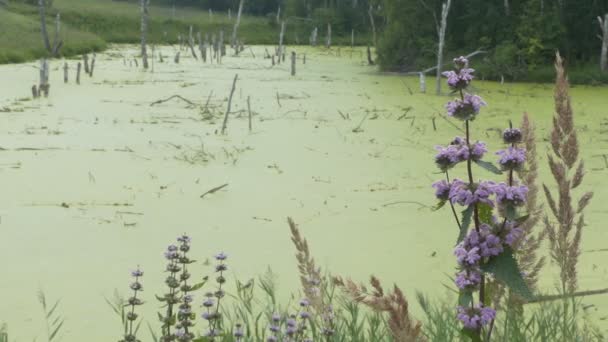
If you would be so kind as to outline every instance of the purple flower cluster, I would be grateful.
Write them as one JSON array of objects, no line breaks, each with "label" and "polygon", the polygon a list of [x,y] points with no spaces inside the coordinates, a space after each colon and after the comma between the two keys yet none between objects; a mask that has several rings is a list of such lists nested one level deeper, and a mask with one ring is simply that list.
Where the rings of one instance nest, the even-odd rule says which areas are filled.
[{"label": "purple flower cluster", "polygon": [[515,144],[521,142],[522,138],[522,133],[520,129],[516,128],[508,128],[504,130],[503,135],[503,139],[505,143],[510,144]]},{"label": "purple flower cluster", "polygon": [[501,182],[493,187],[493,190],[496,195],[497,202],[503,205],[508,205],[519,206],[524,204],[526,200],[527,194],[529,190],[527,186],[521,185],[516,185],[510,186],[503,182]]},{"label": "purple flower cluster", "polygon": [[444,171],[454,166],[459,163],[467,160],[470,158],[475,161],[480,160],[487,151],[487,148],[484,142],[476,141],[470,148],[465,139],[457,136],[447,147],[439,146],[435,146],[438,153],[435,158],[435,162],[440,169]]},{"label": "purple flower cluster", "polygon": [[479,285],[481,281],[481,271],[477,268],[469,268],[463,270],[456,275],[455,283],[459,289],[471,291],[476,290]]},{"label": "purple flower cluster", "polygon": [[466,88],[474,78],[473,73],[475,70],[468,67],[468,60],[462,56],[458,58],[454,59],[455,70],[443,72],[442,75],[447,77],[447,83],[451,89],[456,90],[462,90]]},{"label": "purple flower cluster", "polygon": [[479,232],[476,230],[471,230],[465,239],[458,244],[454,251],[454,255],[457,257],[457,261],[461,267],[468,267],[473,266],[477,267],[482,258],[487,258],[498,255],[503,252],[503,246],[500,238],[491,231],[491,227],[485,223],[480,226]]},{"label": "purple flower cluster", "polygon": [[447,103],[446,108],[449,116],[462,120],[473,120],[479,112],[481,107],[486,105],[482,98],[476,95],[464,94],[463,99],[456,99]]},{"label": "purple flower cluster", "polygon": [[494,193],[493,190],[495,183],[490,181],[482,181],[471,186],[470,184],[458,179],[454,179],[450,187],[449,198],[452,204],[459,204],[463,206],[469,206],[478,203],[484,203],[493,206],[493,202],[489,197]]},{"label": "purple flower cluster", "polygon": [[520,148],[512,146],[509,146],[507,149],[496,152],[496,155],[500,156],[499,163],[501,169],[505,171],[512,170],[520,170],[525,162],[526,160],[526,151],[524,148]]},{"label": "purple flower cluster", "polygon": [[504,241],[504,243],[510,247],[514,248],[521,240],[523,236],[523,232],[522,228],[518,226],[516,222],[508,220],[501,222],[495,217],[492,217],[493,225],[498,233]]},{"label": "purple flower cluster", "polygon": [[476,330],[488,324],[495,319],[496,315],[496,311],[490,307],[486,307],[480,304],[479,304],[474,307],[465,307],[459,306],[457,309],[457,318],[463,323],[464,327],[472,330]]}]

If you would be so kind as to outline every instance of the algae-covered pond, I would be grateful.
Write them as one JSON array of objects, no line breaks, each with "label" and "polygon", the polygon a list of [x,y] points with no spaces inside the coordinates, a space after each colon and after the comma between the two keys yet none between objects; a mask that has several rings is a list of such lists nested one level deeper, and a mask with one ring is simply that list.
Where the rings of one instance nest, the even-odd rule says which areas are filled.
[{"label": "algae-covered pond", "polygon": [[[244,281],[265,272],[269,265],[277,275],[282,298],[298,289],[298,275],[286,217],[293,217],[309,241],[313,254],[322,266],[333,273],[363,280],[373,273],[388,283],[398,283],[412,299],[416,289],[442,297],[455,265],[452,250],[457,234],[448,211],[430,212],[435,200],[430,184],[439,178],[433,159],[435,145],[445,144],[462,132],[445,120],[443,105],[450,97],[419,93],[417,78],[378,74],[374,67],[367,66],[363,50],[292,48],[301,56],[306,53],[306,65],[299,59],[296,76],[290,76],[289,61],[273,67],[260,46],[246,51],[239,57],[226,57],[220,65],[193,60],[184,50],[180,64],[174,64],[172,47],[161,47],[166,62],[155,61],[153,73],[131,65],[136,47],[117,46],[98,56],[93,77],[83,75],[79,86],[73,80],[76,61],[70,59],[70,83],[63,84],[63,61],[51,61],[51,95],[47,98],[31,100],[30,88],[39,78],[35,63],[1,66],[0,103],[0,248],[0,320],[8,323],[11,339],[28,341],[44,335],[44,319],[36,294],[42,288],[50,299],[61,298],[60,311],[66,318],[63,341],[111,341],[119,338],[121,324],[104,300],[116,289],[126,293],[130,271],[139,265],[145,270],[143,319],[155,324],[157,304],[152,295],[163,293],[164,248],[185,231],[193,238],[193,256],[201,261],[222,250],[230,254],[231,275]],[[576,86],[571,91],[582,153],[588,172],[580,191],[595,190],[595,196],[587,211],[579,273],[581,290],[605,288],[608,283],[608,185],[608,88]],[[473,126],[474,138],[486,141],[492,151],[502,147],[497,131],[528,112],[538,128],[541,179],[554,189],[546,163],[547,139],[553,113],[552,85],[475,82],[476,90],[489,103]],[[608,317],[608,295],[582,299],[594,319],[606,330]],[[219,134],[234,75],[239,74],[226,135]],[[553,293],[558,279],[551,265],[542,272],[542,290]],[[253,113],[253,131],[248,132],[247,97]],[[195,104],[178,99],[152,104],[177,94]],[[193,272],[207,275],[210,269],[199,264]],[[200,198],[203,193],[224,184],[226,188]]]}]

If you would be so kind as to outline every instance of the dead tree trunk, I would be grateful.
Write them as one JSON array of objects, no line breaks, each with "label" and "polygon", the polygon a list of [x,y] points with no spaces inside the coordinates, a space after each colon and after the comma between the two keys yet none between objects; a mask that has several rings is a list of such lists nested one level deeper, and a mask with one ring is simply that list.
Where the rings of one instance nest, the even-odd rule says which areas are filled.
[{"label": "dead tree trunk", "polygon": [[278,54],[279,62],[280,63],[282,53],[284,48],[283,46],[285,30],[285,23],[283,20],[281,23],[281,29],[279,37],[279,45],[277,53]]},{"label": "dead tree trunk", "polygon": [[327,37],[326,46],[328,49],[331,48],[332,38],[332,32],[331,23],[328,23],[327,30]]},{"label": "dead tree trunk", "polygon": [[56,16],[55,27],[55,35],[52,53],[53,56],[58,56],[63,43],[60,37],[61,27],[60,15],[58,12]]},{"label": "dead tree trunk", "polygon": [[204,62],[206,58],[203,56],[205,55],[204,51],[204,47],[201,34],[200,32],[201,31],[197,32],[197,40],[200,56],[201,54],[201,60]]},{"label": "dead tree trunk", "polygon": [[296,52],[294,51],[292,51],[291,56],[291,75],[294,76],[296,75]]},{"label": "dead tree trunk", "polygon": [[227,128],[229,114],[230,112],[232,99],[235,91],[236,83],[238,78],[238,74],[236,74],[234,78],[230,95],[228,101],[227,108],[223,122],[221,132],[222,136],[225,132]]},{"label": "dead tree trunk", "polygon": [[437,57],[436,88],[436,94],[439,95],[441,94],[441,81],[442,83],[441,74],[441,69],[443,62],[443,52],[444,48],[445,36],[447,25],[447,19],[449,11],[451,4],[451,0],[447,0],[442,6],[441,18],[441,22],[439,27],[437,28],[438,32],[438,40],[439,38],[438,47]]},{"label": "dead tree trunk", "polygon": [[372,30],[372,34],[373,44],[376,49],[377,45],[377,40],[376,29],[373,11],[373,6],[371,3],[369,7],[368,14],[370,19],[370,23]]},{"label": "dead tree trunk", "polygon": [[68,63],[66,62],[65,61],[63,69],[64,71],[64,83],[68,83]]},{"label": "dead tree trunk", "polygon": [[310,43],[312,46],[316,46],[317,45],[318,29],[319,28],[315,27],[312,32],[311,34]]},{"label": "dead tree trunk", "polygon": [[281,8],[279,5],[277,12],[276,19],[276,23],[279,24],[280,22]]},{"label": "dead tree trunk", "polygon": [[238,27],[239,27],[244,3],[244,0],[240,0],[239,5],[239,7],[236,20],[233,29],[231,42],[231,46],[233,46],[236,44]]},{"label": "dead tree trunk", "polygon": [[506,14],[508,17],[510,14],[510,5],[509,0],[504,0],[505,15]]},{"label": "dead tree trunk", "polygon": [[43,41],[45,48],[49,53],[52,52],[52,51],[48,35],[46,23],[46,0],[38,0],[38,6],[40,18],[41,32]]},{"label": "dead tree trunk", "polygon": [[89,75],[91,77],[93,77],[94,66],[95,66],[96,55],[94,52],[93,57],[91,63]]},{"label": "dead tree trunk", "polygon": [[40,77],[38,89],[39,89],[39,95],[43,93],[45,97],[48,97],[49,89],[50,88],[49,81],[49,68],[48,59],[44,58],[40,60]]},{"label": "dead tree trunk", "polygon": [[148,12],[149,0],[141,0],[141,52],[143,65],[144,69],[148,69],[148,58],[146,45],[147,43],[148,17]]},{"label": "dead tree trunk", "polygon": [[76,82],[79,86],[80,82],[80,77],[82,65],[80,61],[79,63],[78,61],[77,68]]},{"label": "dead tree trunk", "polygon": [[600,38],[602,41],[602,45],[600,59],[600,66],[602,71],[608,71],[608,13],[604,15],[604,19],[598,16],[599,25],[602,31]]},{"label": "dead tree trunk", "polygon": [[198,60],[198,58],[196,54],[194,46],[193,28],[194,27],[190,26],[189,31],[188,45],[189,45],[192,55],[195,60]]},{"label": "dead tree trunk", "polygon": [[217,55],[218,47],[217,41],[215,33],[212,35],[211,42],[211,48],[213,51],[212,57],[211,55],[210,58],[212,64],[213,62],[213,61],[217,59]]},{"label": "dead tree trunk", "polygon": [[421,93],[426,93],[426,78],[424,73],[422,72],[419,73],[419,77],[420,89]]},{"label": "dead tree trunk", "polygon": [[85,54],[83,55],[84,69],[85,73],[89,74],[89,58],[87,54]]},{"label": "dead tree trunk", "polygon": [[[224,31],[222,30],[220,30],[219,41],[219,48],[221,57],[224,57],[226,54],[226,50],[224,38]],[[221,58],[220,57],[220,62],[221,62]]]}]

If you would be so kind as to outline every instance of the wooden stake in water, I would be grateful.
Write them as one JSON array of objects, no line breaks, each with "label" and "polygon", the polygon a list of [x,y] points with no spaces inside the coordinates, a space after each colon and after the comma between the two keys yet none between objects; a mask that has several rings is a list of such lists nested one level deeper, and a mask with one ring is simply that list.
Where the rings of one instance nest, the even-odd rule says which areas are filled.
[{"label": "wooden stake in water", "polygon": [[174,59],[175,64],[179,64],[180,60],[180,53],[182,52],[178,51],[175,56]]},{"label": "wooden stake in water", "polygon": [[85,73],[89,74],[89,59],[87,54],[85,54],[83,55],[84,69]]},{"label": "wooden stake in water", "polygon": [[296,52],[294,51],[292,51],[291,56],[291,75],[294,76],[296,75]]},{"label": "wooden stake in water", "polygon": [[33,98],[37,98],[39,97],[39,93],[36,85],[33,85],[31,89],[32,91],[32,96]]},{"label": "wooden stake in water", "polygon": [[[144,69],[148,69],[148,57],[146,45],[147,45],[147,41],[148,19],[148,12],[149,0],[140,0],[141,12],[141,52],[143,64]],[[86,67],[85,70],[86,72]]]},{"label": "wooden stake in water", "polygon": [[227,109],[225,115],[222,126],[221,132],[222,136],[225,132],[227,128],[228,121],[228,117],[230,112],[232,99],[235,91],[236,83],[238,78],[238,74],[236,74],[233,81],[232,87],[228,101]]},{"label": "wooden stake in water", "polygon": [[327,37],[326,46],[328,49],[331,48],[332,38],[332,30],[331,23],[328,23],[327,30]]},{"label": "wooden stake in water", "polygon": [[79,85],[80,83],[80,77],[82,66],[81,62],[78,62],[77,67],[76,83]]},{"label": "wooden stake in water", "polygon": [[91,77],[93,77],[93,73],[96,59],[96,55],[94,52],[93,57],[91,63],[91,65],[89,75]]},{"label": "wooden stake in water", "polygon": [[247,99],[248,112],[248,116],[249,132],[253,131],[252,130],[252,115],[250,103],[250,96],[248,96]]},{"label": "wooden stake in water", "polygon": [[65,61],[63,69],[64,71],[64,83],[68,83],[68,63],[66,62]]}]

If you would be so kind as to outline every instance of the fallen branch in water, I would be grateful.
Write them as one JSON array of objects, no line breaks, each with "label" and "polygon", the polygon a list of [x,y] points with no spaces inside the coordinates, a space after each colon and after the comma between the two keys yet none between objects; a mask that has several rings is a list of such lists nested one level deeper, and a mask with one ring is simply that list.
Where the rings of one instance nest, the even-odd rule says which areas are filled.
[{"label": "fallen branch in water", "polygon": [[211,189],[206,192],[199,197],[202,198],[209,194],[212,194],[228,186],[228,183],[221,185]]},{"label": "fallen branch in water", "polygon": [[415,201],[397,201],[388,203],[382,205],[383,207],[387,207],[392,205],[401,204],[415,204],[419,206],[420,208],[418,209],[427,208],[432,208],[431,206]]},{"label": "fallen branch in water", "polygon": [[606,289],[594,290],[576,292],[571,294],[546,295],[542,296],[538,296],[531,300],[526,302],[526,304],[545,302],[570,298],[581,297],[593,295],[604,294],[608,294],[608,288],[604,288]]},{"label": "fallen branch in water", "polygon": [[163,100],[159,100],[154,102],[150,104],[150,106],[154,106],[154,105],[166,102],[174,98],[176,98],[180,99],[185,102],[193,106],[198,106],[197,104],[179,95],[175,95]]}]

